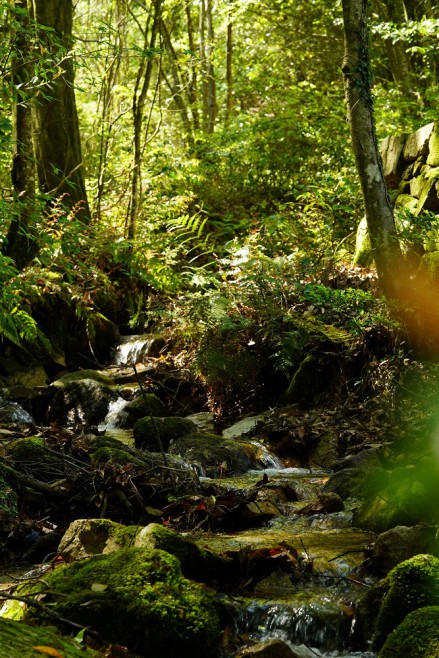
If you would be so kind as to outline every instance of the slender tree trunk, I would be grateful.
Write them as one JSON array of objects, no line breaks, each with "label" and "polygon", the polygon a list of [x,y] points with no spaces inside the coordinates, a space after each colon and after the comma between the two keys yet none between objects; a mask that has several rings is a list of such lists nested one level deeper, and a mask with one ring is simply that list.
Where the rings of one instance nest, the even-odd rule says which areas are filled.
[{"label": "slender tree trunk", "polygon": [[133,240],[136,233],[137,216],[140,208],[142,187],[141,180],[141,168],[143,151],[142,138],[142,128],[144,117],[147,94],[150,87],[153,68],[153,52],[159,32],[162,0],[155,0],[154,4],[151,6],[144,31],[144,42],[143,47],[145,52],[149,52],[148,56],[142,57],[139,65],[133,97],[133,131],[134,135],[133,152],[133,163],[131,181],[131,195],[127,218],[127,239]]},{"label": "slender tree trunk", "polygon": [[63,195],[64,203],[70,207],[77,207],[77,217],[86,222],[89,220],[90,215],[84,178],[80,136],[74,89],[74,63],[71,55],[72,41],[72,0],[32,0],[35,21],[46,29],[39,30],[39,37],[41,48],[46,50],[46,57],[56,60],[62,59],[62,63],[58,64],[58,76],[48,69],[48,84],[46,89],[35,98],[32,107],[34,123],[35,149],[37,158],[39,183],[41,190],[49,195],[59,197]]},{"label": "slender tree trunk", "polygon": [[343,15],[345,35],[345,50],[342,69],[344,77],[346,98],[352,138],[352,142],[365,205],[368,228],[381,287],[388,296],[397,296],[397,289],[401,282],[400,278],[402,258],[395,227],[393,212],[388,194],[377,144],[372,105],[370,64],[369,59],[367,13],[368,0],[343,0]]},{"label": "slender tree trunk", "polygon": [[226,111],[225,121],[226,127],[229,125],[231,116],[233,109],[233,24],[231,19],[229,16],[229,21],[227,25],[226,55],[226,80],[227,88]]},{"label": "slender tree trunk", "polygon": [[[189,99],[191,107],[192,120],[194,131],[199,130],[200,126],[198,106],[197,105],[198,101],[197,84],[197,69],[194,64],[192,67],[188,91]],[[192,15],[190,5],[188,2],[186,5],[186,12],[187,28],[189,47],[192,54],[195,54],[195,48],[194,31]]]},{"label": "slender tree trunk", "polygon": [[206,0],[206,9],[207,31],[208,36],[206,53],[207,57],[208,92],[208,133],[214,133],[215,125],[217,111],[216,94],[216,84],[213,57],[214,34],[212,8],[212,0]]},{"label": "slender tree trunk", "polygon": [[29,88],[33,73],[29,60],[31,56],[31,45],[29,36],[30,18],[27,12],[27,0],[17,0],[16,7],[20,9],[22,28],[18,33],[15,44],[15,54],[12,65],[12,85],[14,92],[13,123],[14,152],[12,166],[12,179],[15,195],[15,215],[9,226],[3,253],[13,258],[17,267],[21,269],[31,262],[38,250],[38,243],[36,229],[34,224],[35,214],[36,171],[33,144],[33,133],[30,103],[31,92]]}]

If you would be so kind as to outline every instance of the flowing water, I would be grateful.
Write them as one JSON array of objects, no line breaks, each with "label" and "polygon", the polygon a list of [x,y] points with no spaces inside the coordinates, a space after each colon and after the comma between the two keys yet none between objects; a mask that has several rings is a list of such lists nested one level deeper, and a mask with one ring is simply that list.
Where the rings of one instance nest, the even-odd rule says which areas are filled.
[{"label": "flowing water", "polygon": [[[330,514],[299,514],[302,508],[317,499],[317,494],[329,475],[327,471],[296,468],[284,468],[282,462],[257,441],[252,441],[257,450],[259,462],[268,478],[269,485],[288,485],[296,490],[298,501],[279,504],[283,514],[260,527],[227,533],[216,533],[203,538],[201,544],[215,550],[237,550],[247,547],[251,549],[276,547],[284,542],[296,549],[303,558],[313,565],[312,573],[298,582],[292,582],[287,574],[277,571],[261,581],[243,596],[227,599],[237,632],[241,636],[257,641],[275,638],[283,638],[302,658],[343,656],[347,658],[373,658],[372,652],[351,652],[355,604],[370,584],[364,577],[362,570],[363,551],[374,539],[373,534],[351,527],[352,514],[350,509]],[[148,354],[153,340],[148,336],[125,337],[116,353],[115,365],[119,367],[141,362]],[[129,431],[116,429],[126,401],[120,399],[111,405],[103,425],[111,435],[125,442],[132,442],[132,435]],[[252,487],[262,478],[259,470],[236,476],[205,481],[232,488],[247,489]]]}]

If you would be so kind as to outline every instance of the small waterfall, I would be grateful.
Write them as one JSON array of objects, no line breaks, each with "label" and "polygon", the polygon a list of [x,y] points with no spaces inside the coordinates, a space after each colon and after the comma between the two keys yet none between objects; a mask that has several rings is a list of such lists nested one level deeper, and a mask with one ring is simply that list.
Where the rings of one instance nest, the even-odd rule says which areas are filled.
[{"label": "small waterfall", "polygon": [[154,336],[148,335],[138,335],[134,336],[123,336],[120,343],[116,349],[114,360],[114,364],[117,366],[131,366],[134,364],[142,362],[146,358],[152,356],[157,356],[158,339]]},{"label": "small waterfall", "polygon": [[258,461],[264,469],[271,469],[278,470],[286,468],[281,459],[274,454],[269,451],[264,445],[256,441],[251,441],[252,445],[254,445],[257,450],[256,454]]},{"label": "small waterfall", "polygon": [[123,410],[129,401],[121,397],[120,397],[115,400],[110,402],[109,405],[107,414],[104,420],[100,426],[100,428],[113,429],[119,428],[119,423],[123,414]]}]

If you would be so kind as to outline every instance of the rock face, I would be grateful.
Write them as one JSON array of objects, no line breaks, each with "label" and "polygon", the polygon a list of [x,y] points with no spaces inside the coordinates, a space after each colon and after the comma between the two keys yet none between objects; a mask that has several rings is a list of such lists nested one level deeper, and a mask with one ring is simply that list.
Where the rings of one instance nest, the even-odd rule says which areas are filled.
[{"label": "rock face", "polygon": [[97,424],[103,420],[107,414],[108,408],[110,402],[115,400],[119,397],[116,392],[108,386],[89,378],[76,381],[64,381],[60,380],[56,385],[58,389],[54,397],[48,412],[48,420],[60,423],[90,425]]}]

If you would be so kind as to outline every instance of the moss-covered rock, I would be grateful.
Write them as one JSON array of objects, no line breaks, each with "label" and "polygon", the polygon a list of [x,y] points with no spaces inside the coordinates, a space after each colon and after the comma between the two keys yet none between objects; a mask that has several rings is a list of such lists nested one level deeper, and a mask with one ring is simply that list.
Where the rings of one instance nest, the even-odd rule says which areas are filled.
[{"label": "moss-covered rock", "polygon": [[358,226],[356,236],[355,252],[353,261],[354,265],[361,267],[369,267],[372,265],[374,258],[368,230],[367,221],[366,217],[363,217]]},{"label": "moss-covered rock", "polygon": [[[163,551],[137,548],[127,548],[107,555],[100,555],[62,567],[44,577],[47,585],[39,584],[34,589],[46,590],[44,604],[56,603],[57,614],[68,619],[97,630],[105,639],[122,644],[148,658],[162,658],[166,656],[177,656],[181,658],[209,658],[219,655],[219,622],[211,596],[203,587],[184,578],[177,558]],[[32,617],[35,613],[30,609],[27,616]]]},{"label": "moss-covered rock", "polygon": [[55,382],[54,381],[54,385],[59,387],[64,385],[68,382],[73,382],[80,381],[86,379],[92,380],[96,382],[110,386],[114,385],[114,379],[101,371],[89,369],[81,369],[73,372],[66,373]]},{"label": "moss-covered rock", "polygon": [[157,434],[158,433],[164,450],[167,451],[171,442],[188,434],[192,434],[197,432],[197,428],[195,424],[188,419],[179,417],[153,417],[145,417],[136,422],[133,429],[133,433],[136,447],[152,451],[156,451],[160,449],[159,440]]},{"label": "moss-covered rock", "polygon": [[156,523],[152,523],[138,531],[134,545],[138,547],[163,550],[175,556],[179,560],[184,576],[195,581],[213,585],[231,578],[233,574],[232,562],[200,547],[195,541],[161,525]]},{"label": "moss-covered rock", "polygon": [[257,456],[254,446],[243,441],[228,439],[214,434],[204,433],[192,433],[174,440],[169,449],[170,454],[179,455],[187,462],[200,465],[207,475],[216,476],[220,470],[230,472],[244,472],[251,468],[258,468]]},{"label": "moss-covered rock", "polygon": [[284,397],[284,402],[306,406],[311,406],[317,402],[322,394],[328,389],[337,371],[338,357],[334,354],[331,355],[327,354],[323,355],[307,354],[299,366],[292,378]]},{"label": "moss-covered rock", "polygon": [[408,614],[404,621],[388,636],[381,650],[378,654],[379,658],[396,658],[404,656],[408,658],[434,658],[439,656],[439,606],[427,606],[418,609]]},{"label": "moss-covered rock", "polygon": [[439,605],[439,558],[426,554],[421,554],[401,563],[390,572],[387,577],[388,590],[381,603],[378,614],[374,636],[374,645],[377,650],[382,646],[387,637],[405,618],[410,612],[424,606]]},{"label": "moss-covered rock", "polygon": [[77,519],[71,523],[61,540],[58,550],[66,562],[69,562],[98,554],[107,554],[134,545],[135,538],[138,531],[138,526],[127,526],[105,519]]},{"label": "moss-covered rock", "polygon": [[[27,624],[0,617],[0,643],[2,658],[42,658],[42,656],[63,656],[63,658],[82,658],[103,656],[103,654],[79,646],[72,638],[62,637],[54,629],[31,626]],[[51,648],[53,653],[48,653]]]},{"label": "moss-covered rock", "polygon": [[144,394],[127,403],[119,413],[115,422],[118,427],[124,429],[133,428],[136,422],[141,419],[152,415],[154,417],[164,417],[168,416],[168,410],[161,400],[153,394]]}]

